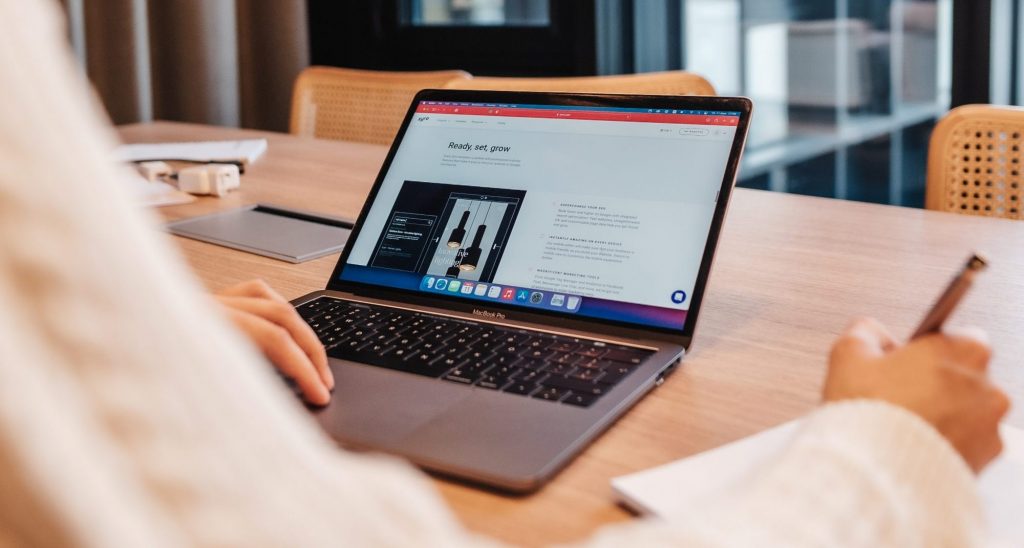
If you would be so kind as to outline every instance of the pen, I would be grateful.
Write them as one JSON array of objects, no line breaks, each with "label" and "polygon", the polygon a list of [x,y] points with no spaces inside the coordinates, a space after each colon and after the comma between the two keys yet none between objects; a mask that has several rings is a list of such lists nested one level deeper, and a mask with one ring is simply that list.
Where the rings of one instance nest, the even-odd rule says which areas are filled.
[{"label": "pen", "polygon": [[975,277],[988,266],[987,261],[975,252],[968,260],[962,269],[950,283],[930,310],[910,339],[915,339],[922,336],[940,331],[945,321],[952,313],[972,285]]}]

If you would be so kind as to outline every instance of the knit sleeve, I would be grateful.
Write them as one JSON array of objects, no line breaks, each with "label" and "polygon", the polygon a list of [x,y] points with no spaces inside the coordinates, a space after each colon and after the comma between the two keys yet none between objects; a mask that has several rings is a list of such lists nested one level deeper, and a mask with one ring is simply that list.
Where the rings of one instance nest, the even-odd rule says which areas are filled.
[{"label": "knit sleeve", "polygon": [[876,401],[853,401],[828,405],[812,414],[789,447],[773,461],[764,464],[742,484],[709,500],[693,514],[603,531],[589,545],[594,546],[620,546],[633,541],[641,544],[722,547],[768,546],[914,547],[958,547],[981,546],[987,540],[973,474],[946,439],[916,415],[898,407]]}]

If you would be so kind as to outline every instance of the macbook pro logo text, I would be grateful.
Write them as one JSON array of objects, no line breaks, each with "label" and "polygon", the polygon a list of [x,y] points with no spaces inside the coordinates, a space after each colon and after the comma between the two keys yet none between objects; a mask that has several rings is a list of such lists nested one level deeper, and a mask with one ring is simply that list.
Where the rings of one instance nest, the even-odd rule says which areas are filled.
[{"label": "macbook pro logo text", "polygon": [[496,312],[485,310],[477,309],[473,309],[473,314],[479,316],[496,319],[505,319],[506,315],[500,312]]}]

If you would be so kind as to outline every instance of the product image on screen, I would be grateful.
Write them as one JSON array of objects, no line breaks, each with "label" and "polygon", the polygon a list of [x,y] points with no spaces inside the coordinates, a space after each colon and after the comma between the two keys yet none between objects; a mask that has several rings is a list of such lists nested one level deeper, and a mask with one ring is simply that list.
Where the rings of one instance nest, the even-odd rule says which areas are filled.
[{"label": "product image on screen", "polygon": [[389,218],[370,259],[370,266],[464,280],[491,282],[526,191],[409,181],[405,181],[392,208]]}]

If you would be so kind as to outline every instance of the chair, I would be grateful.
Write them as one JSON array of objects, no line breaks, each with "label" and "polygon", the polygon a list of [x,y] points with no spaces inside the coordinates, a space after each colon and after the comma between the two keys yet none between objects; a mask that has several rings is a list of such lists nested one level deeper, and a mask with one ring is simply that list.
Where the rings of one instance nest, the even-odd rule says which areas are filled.
[{"label": "chair", "polygon": [[1024,109],[1011,107],[984,105],[966,105],[950,111],[935,127],[930,141],[926,190],[926,209],[1016,219],[1024,218],[1022,214],[1022,158],[1021,150],[1024,145]]},{"label": "chair", "polygon": [[415,94],[422,89],[444,87],[448,82],[469,78],[469,73],[457,70],[420,72],[390,72],[314,66],[303,70],[294,85],[290,123],[290,131],[293,135],[379,144],[391,144]]},{"label": "chair", "polygon": [[653,95],[716,95],[714,87],[700,75],[683,71],[667,71],[624,75],[573,77],[529,78],[499,77],[472,77],[468,79],[450,81],[446,87],[456,89],[563,92],[648,94]]}]

